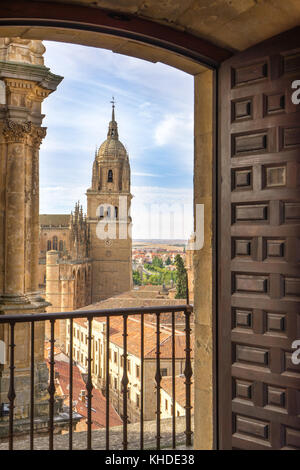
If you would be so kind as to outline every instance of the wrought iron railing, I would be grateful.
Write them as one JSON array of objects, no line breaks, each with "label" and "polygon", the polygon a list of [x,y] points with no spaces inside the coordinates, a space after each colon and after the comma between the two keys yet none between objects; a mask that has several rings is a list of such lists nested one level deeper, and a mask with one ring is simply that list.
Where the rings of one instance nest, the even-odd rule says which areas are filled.
[{"label": "wrought iron railing", "polygon": [[161,360],[160,355],[161,315],[165,313],[171,314],[171,324],[170,328],[172,338],[171,345],[172,355],[171,359],[172,381],[172,447],[176,449],[176,399],[175,376],[176,346],[175,342],[176,328],[176,313],[182,312],[185,319],[185,366],[184,370],[185,384],[185,427],[186,445],[191,447],[192,441],[191,412],[192,408],[191,400],[192,374],[191,345],[191,322],[192,306],[188,305],[169,306],[96,310],[84,310],[68,312],[10,315],[0,315],[0,325],[9,325],[9,370],[10,374],[8,395],[9,405],[9,432],[8,436],[9,450],[13,450],[14,444],[14,408],[16,396],[15,385],[15,324],[31,324],[30,395],[30,449],[33,450],[35,434],[34,428],[35,412],[34,376],[35,358],[35,326],[37,322],[50,322],[49,387],[48,385],[49,401],[48,432],[49,438],[49,450],[54,450],[54,434],[55,384],[55,322],[62,320],[69,320],[69,345],[69,450],[73,449],[73,368],[74,364],[73,349],[73,320],[86,318],[88,327],[88,355],[86,388],[87,394],[87,450],[92,449],[92,394],[94,386],[92,380],[92,323],[94,318],[104,318],[106,323],[106,382],[105,386],[106,408],[106,450],[110,449],[110,436],[109,409],[110,403],[109,370],[110,318],[115,317],[123,317],[123,369],[122,384],[123,408],[121,417],[123,424],[123,449],[128,450],[128,396],[127,392],[128,380],[127,360],[128,352],[128,334],[127,327],[128,317],[134,315],[140,317],[141,388],[140,415],[140,449],[144,449],[144,373],[145,315],[149,314],[156,315],[156,371],[154,379],[156,384],[156,449],[161,449]]}]

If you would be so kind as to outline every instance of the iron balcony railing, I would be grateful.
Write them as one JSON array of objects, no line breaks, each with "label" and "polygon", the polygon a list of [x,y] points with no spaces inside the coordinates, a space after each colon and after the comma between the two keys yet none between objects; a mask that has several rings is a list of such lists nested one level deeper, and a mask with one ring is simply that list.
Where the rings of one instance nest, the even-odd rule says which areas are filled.
[{"label": "iron balcony railing", "polygon": [[110,450],[109,408],[110,404],[109,373],[109,351],[110,317],[123,317],[123,369],[122,384],[123,408],[121,417],[123,424],[123,449],[128,450],[128,375],[127,364],[128,338],[127,325],[128,317],[132,315],[140,317],[141,386],[140,419],[140,449],[144,449],[144,346],[145,338],[144,327],[146,314],[156,315],[156,349],[155,353],[156,371],[154,379],[156,390],[156,449],[161,449],[161,379],[160,356],[161,314],[171,313],[172,356],[171,360],[172,380],[172,447],[176,449],[176,415],[175,362],[176,358],[175,341],[175,313],[183,312],[185,320],[185,366],[184,370],[185,384],[185,427],[186,445],[191,447],[192,441],[191,414],[192,407],[191,402],[192,371],[191,352],[191,323],[192,305],[185,305],[116,309],[102,310],[74,311],[68,312],[12,315],[0,315],[0,325],[9,325],[9,388],[8,392],[9,408],[9,450],[13,450],[14,444],[14,404],[16,396],[15,387],[15,324],[31,324],[31,335],[30,384],[31,388],[30,399],[30,450],[34,450],[34,408],[35,404],[34,387],[34,375],[35,359],[34,355],[35,333],[35,323],[49,321],[50,327],[49,388],[49,415],[48,420],[49,450],[54,450],[54,433],[55,377],[55,322],[61,320],[69,320],[70,329],[69,334],[70,345],[69,350],[69,451],[73,448],[73,339],[73,320],[86,318],[88,327],[88,356],[86,389],[87,393],[87,450],[92,450],[92,392],[94,387],[92,380],[92,323],[94,318],[104,318],[106,323],[105,333],[106,337],[106,393],[106,450]]}]

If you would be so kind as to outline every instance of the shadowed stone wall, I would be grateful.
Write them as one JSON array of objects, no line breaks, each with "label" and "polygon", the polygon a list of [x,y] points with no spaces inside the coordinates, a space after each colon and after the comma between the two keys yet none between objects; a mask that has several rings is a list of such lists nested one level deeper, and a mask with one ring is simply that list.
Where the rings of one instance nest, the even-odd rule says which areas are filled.
[{"label": "shadowed stone wall", "polygon": [[[43,116],[41,106],[44,99],[54,90],[63,78],[52,74],[48,68],[44,66],[43,55],[45,49],[41,41],[26,40],[18,38],[1,38],[0,43],[0,81],[2,91],[0,110],[0,315],[44,312],[47,305],[38,292],[39,275],[38,268],[39,244],[39,148],[42,140],[46,135],[46,128],[41,127]],[[17,420],[28,420],[30,389],[30,324],[15,326],[15,390],[16,394],[14,413],[17,428]],[[44,359],[44,324],[37,324],[35,330],[35,386],[36,416],[44,416],[48,412],[47,393],[48,372]],[[0,368],[0,403],[8,405],[9,361],[9,327],[5,325],[0,328],[0,339],[5,343],[7,363]],[[5,418],[0,418],[0,435],[7,433],[7,422]]]}]

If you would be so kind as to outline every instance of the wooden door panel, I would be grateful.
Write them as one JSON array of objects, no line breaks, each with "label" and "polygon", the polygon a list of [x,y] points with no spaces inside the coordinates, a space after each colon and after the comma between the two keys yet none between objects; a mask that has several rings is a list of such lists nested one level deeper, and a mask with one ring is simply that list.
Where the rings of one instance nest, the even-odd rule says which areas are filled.
[{"label": "wooden door panel", "polygon": [[300,337],[300,112],[300,106],[292,103],[292,82],[300,79],[300,29],[296,28],[230,59],[221,66],[219,94],[220,137],[219,158],[219,251],[222,255],[219,260],[218,350],[219,380],[219,440],[221,448],[252,449],[300,449],[300,366],[292,363],[292,342]]}]

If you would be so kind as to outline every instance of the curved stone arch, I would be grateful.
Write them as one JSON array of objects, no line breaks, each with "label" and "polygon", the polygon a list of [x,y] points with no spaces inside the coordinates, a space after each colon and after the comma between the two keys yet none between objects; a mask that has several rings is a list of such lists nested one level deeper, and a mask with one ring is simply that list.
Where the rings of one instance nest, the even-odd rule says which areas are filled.
[{"label": "curved stone arch", "polygon": [[[1,8],[0,16],[1,22],[0,33],[3,38],[7,36],[7,23],[9,27],[9,35],[29,39],[39,39],[66,42],[103,48],[126,55],[132,56],[155,63],[161,62],[194,75],[203,72],[207,66],[213,68],[232,55],[231,51],[199,37],[147,19],[127,14],[118,13],[82,5],[77,5],[65,3],[22,0],[15,0],[13,7],[8,3]],[[17,24],[13,24],[14,20]]]},{"label": "curved stone arch", "polygon": [[[96,47],[111,50],[125,55],[132,56],[153,62],[161,62],[174,67],[195,76],[195,125],[196,153],[199,158],[203,135],[211,135],[211,128],[213,80],[211,70],[207,70],[207,65],[214,68],[232,54],[228,51],[208,43],[187,33],[176,31],[169,27],[136,18],[127,24],[123,19],[114,19],[110,24],[109,19],[109,13],[87,7],[47,2],[34,2],[27,0],[15,0],[12,5],[8,2],[1,6],[0,17],[1,22],[0,31],[2,36],[59,41]],[[212,172],[213,153],[211,143],[206,150],[209,159],[198,161],[196,183],[201,182],[201,173],[206,177]],[[205,226],[211,226],[211,216],[210,205],[212,200],[210,189],[205,185],[197,184],[195,188],[195,203],[201,202],[205,195],[209,206]],[[210,447],[212,438],[212,432],[210,427],[205,432],[204,442],[208,441]],[[209,301],[204,307],[210,320],[211,305]],[[201,124],[200,116],[203,112],[208,115],[206,122]],[[199,291],[199,296],[209,288],[204,282]],[[100,15],[106,15],[106,22],[98,20]],[[212,395],[209,391],[208,402],[211,407]],[[205,239],[210,244],[210,232]],[[84,13],[89,13],[88,19]],[[211,60],[206,61],[208,55]],[[213,50],[208,51],[211,45]],[[203,388],[207,389],[204,383]],[[151,35],[151,25],[153,29]]]}]

